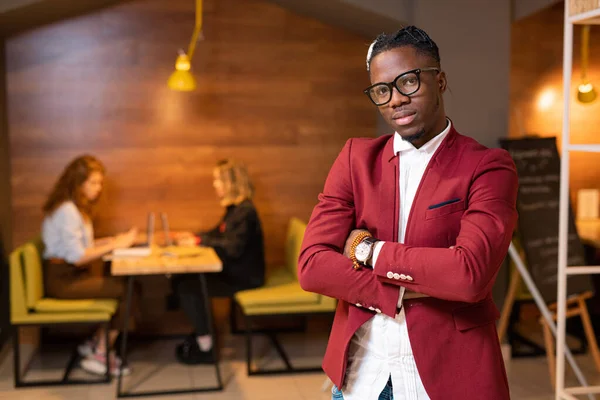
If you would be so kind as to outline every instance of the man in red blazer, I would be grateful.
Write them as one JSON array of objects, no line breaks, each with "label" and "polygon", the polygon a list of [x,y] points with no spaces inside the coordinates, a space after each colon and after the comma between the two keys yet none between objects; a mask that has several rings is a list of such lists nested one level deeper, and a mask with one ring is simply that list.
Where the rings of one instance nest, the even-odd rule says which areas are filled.
[{"label": "man in red blazer", "polygon": [[334,163],[306,230],[298,267],[300,283],[305,290],[340,299],[323,363],[324,370],[334,383],[333,398],[349,400],[406,399],[464,399],[509,400],[509,390],[495,325],[499,313],[491,298],[491,290],[508,248],[517,219],[516,206],[518,179],[513,161],[505,150],[487,148],[456,131],[445,114],[442,96],[448,84],[442,70],[437,46],[425,32],[415,27],[407,27],[393,34],[378,36],[369,49],[367,64],[372,85],[364,91],[396,133],[373,139],[349,139]]}]

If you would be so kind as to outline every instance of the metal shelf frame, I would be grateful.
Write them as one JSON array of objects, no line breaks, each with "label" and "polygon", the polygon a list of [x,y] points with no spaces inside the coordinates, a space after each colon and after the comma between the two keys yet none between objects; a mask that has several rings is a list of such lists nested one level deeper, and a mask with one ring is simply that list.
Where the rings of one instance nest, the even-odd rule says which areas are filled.
[{"label": "metal shelf frame", "polygon": [[600,0],[595,9],[574,15],[570,15],[569,8],[570,0],[565,0],[564,19],[563,68],[563,108],[561,170],[559,206],[558,273],[558,291],[556,358],[556,369],[555,400],[571,400],[576,399],[575,395],[592,394],[600,394],[600,386],[585,386],[565,388],[565,359],[567,280],[568,275],[585,274],[600,274],[600,267],[567,267],[568,247],[569,178],[570,174],[570,151],[595,152],[600,154],[600,144],[570,144],[570,108],[573,95],[571,87],[572,75],[573,47],[573,25],[600,24]]}]

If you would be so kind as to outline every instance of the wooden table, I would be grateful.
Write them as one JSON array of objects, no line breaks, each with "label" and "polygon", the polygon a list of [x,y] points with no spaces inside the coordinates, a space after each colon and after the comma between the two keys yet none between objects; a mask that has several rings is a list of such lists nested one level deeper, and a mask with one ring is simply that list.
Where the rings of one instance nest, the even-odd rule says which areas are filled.
[{"label": "wooden table", "polygon": [[112,257],[111,274],[117,276],[146,275],[179,274],[186,273],[214,273],[222,271],[222,263],[214,250],[209,247],[186,247],[171,246],[167,247],[153,247],[151,256],[144,257]]},{"label": "wooden table", "polygon": [[[214,273],[222,271],[222,263],[213,248],[205,247],[186,247],[170,246],[168,247],[153,247],[151,255],[143,257],[112,257],[111,268],[112,275],[119,276],[127,276],[126,310],[123,323],[123,339],[121,345],[121,356],[125,365],[127,357],[128,320],[131,314],[131,304],[133,293],[133,283],[136,276],[145,275],[163,275],[193,273],[197,273],[200,280],[208,317],[212,321],[212,312],[204,273]],[[119,374],[117,388],[117,398],[191,393],[219,391],[223,390],[223,386],[217,356],[217,348],[213,345],[213,356],[215,363],[217,386],[188,389],[161,391],[153,391],[129,393],[122,391],[122,374]],[[209,323],[209,332],[213,337],[213,343],[216,343],[212,323]]]}]

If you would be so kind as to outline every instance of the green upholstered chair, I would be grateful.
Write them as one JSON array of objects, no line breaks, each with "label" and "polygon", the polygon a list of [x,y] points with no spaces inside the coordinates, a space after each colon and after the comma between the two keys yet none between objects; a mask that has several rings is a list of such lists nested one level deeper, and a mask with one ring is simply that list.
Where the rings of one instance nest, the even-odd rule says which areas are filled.
[{"label": "green upholstered chair", "polygon": [[[337,304],[337,300],[317,294],[304,291],[299,285],[297,271],[297,264],[306,227],[305,223],[296,218],[292,218],[289,223],[285,247],[285,265],[274,270],[267,278],[265,286],[259,288],[241,291],[235,294],[233,304],[234,309],[238,308],[244,317],[246,327],[247,375],[257,375],[278,374],[321,371],[321,367],[295,368],[291,363],[285,351],[279,342],[274,331],[253,332],[253,326],[256,319],[269,317],[278,318],[285,316],[292,316],[305,317],[316,314],[334,313]],[[285,368],[274,370],[260,370],[252,368],[252,336],[257,333],[266,333],[271,340],[277,352],[285,364]]]},{"label": "green upholstered chair", "polygon": [[43,270],[42,260],[43,244],[39,238],[19,247],[11,253],[9,261],[10,275],[10,315],[11,325],[15,328],[13,334],[14,378],[15,387],[43,386],[77,384],[105,383],[110,381],[110,375],[107,361],[107,375],[99,380],[81,380],[69,379],[69,375],[77,360],[77,349],[75,348],[61,380],[23,381],[21,376],[20,359],[19,328],[23,326],[51,326],[69,324],[104,324],[108,335],[109,322],[117,310],[118,304],[116,300],[110,299],[103,299],[61,300],[44,297]]}]

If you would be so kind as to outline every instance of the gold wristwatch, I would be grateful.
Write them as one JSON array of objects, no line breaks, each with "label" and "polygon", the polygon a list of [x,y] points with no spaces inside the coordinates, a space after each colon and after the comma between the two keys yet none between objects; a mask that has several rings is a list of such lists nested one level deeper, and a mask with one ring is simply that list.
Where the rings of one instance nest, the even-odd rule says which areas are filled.
[{"label": "gold wristwatch", "polygon": [[350,246],[350,258],[353,263],[353,268],[357,270],[361,268],[361,264],[365,264],[372,254],[373,245],[375,241],[374,240],[364,240],[368,238],[373,239],[372,235],[368,231],[364,231],[357,234]]}]

